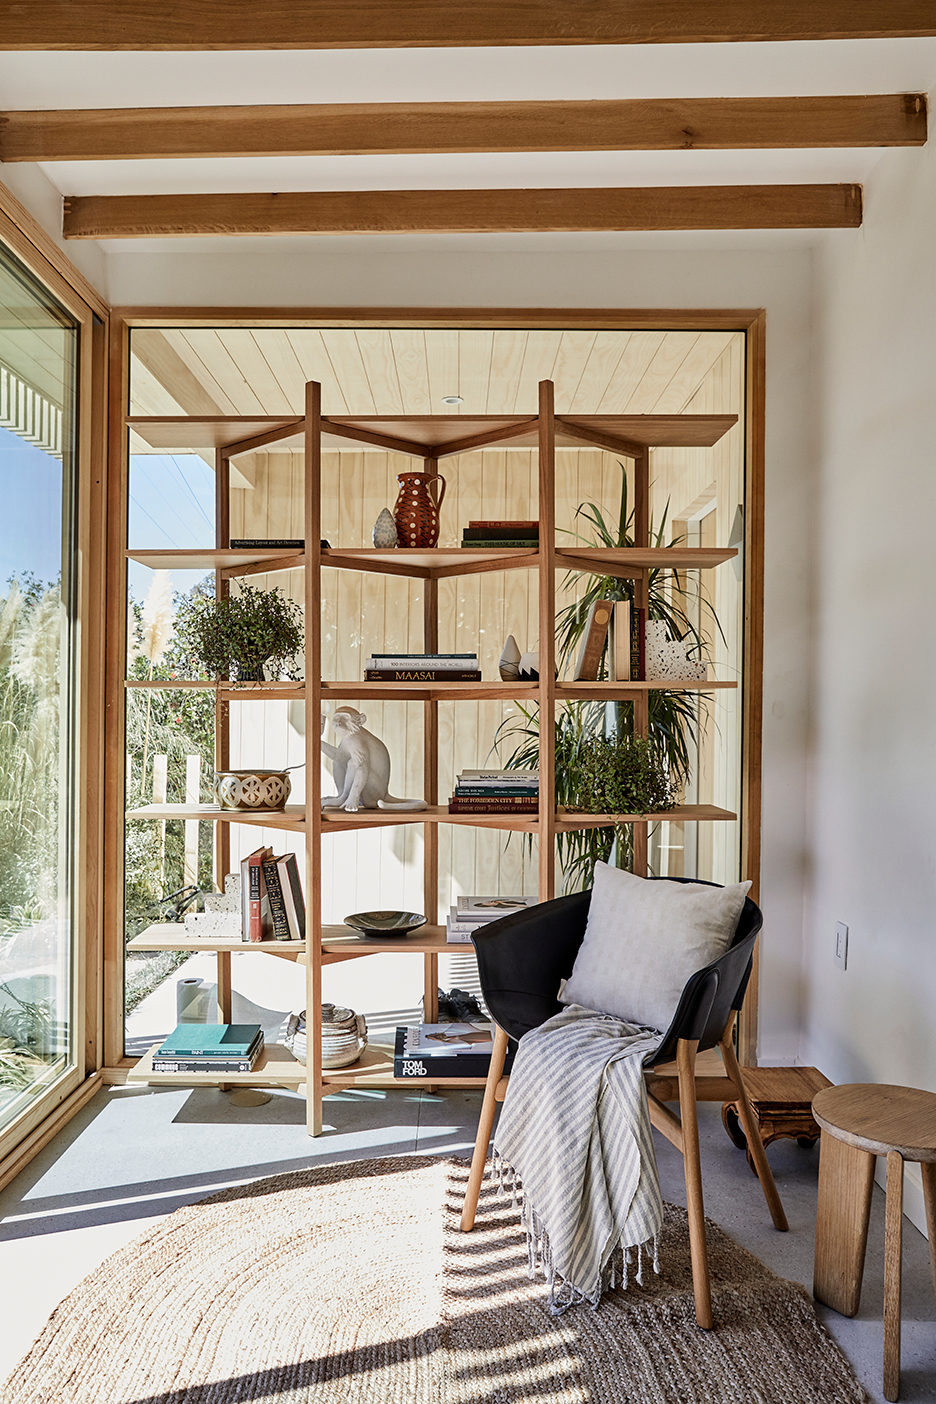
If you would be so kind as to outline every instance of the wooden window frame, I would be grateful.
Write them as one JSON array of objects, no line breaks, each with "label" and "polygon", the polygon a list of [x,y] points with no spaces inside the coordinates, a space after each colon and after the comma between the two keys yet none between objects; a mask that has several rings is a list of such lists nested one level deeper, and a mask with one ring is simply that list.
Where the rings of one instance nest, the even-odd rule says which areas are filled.
[{"label": "wooden window frame", "polygon": [[[362,328],[614,330],[735,331],[745,334],[745,574],[742,714],[741,873],[752,881],[751,897],[757,900],[760,874],[763,639],[763,583],[766,312],[762,309],[697,310],[675,309],[360,308],[228,308],[118,307],[111,311],[107,557],[108,637],[118,641],[126,638],[125,539],[129,451],[124,419],[128,403],[130,330],[142,328]],[[137,1060],[124,1056],[123,963],[123,822],[125,772],[123,738],[123,671],[117,648],[111,651],[106,679],[108,731],[106,747],[104,873],[104,1080],[121,1083]],[[757,1063],[757,957],[739,1029],[739,1059],[745,1066]]]},{"label": "wooden window frame", "polygon": [[73,939],[70,1009],[74,1063],[0,1132],[0,1188],[7,1184],[102,1084],[102,922],[103,868],[101,845],[103,802],[104,691],[103,687],[104,623],[104,472],[107,340],[109,309],[103,299],[62,254],[55,243],[7,189],[0,184],[0,241],[74,318],[78,326],[78,430],[76,446],[76,548],[75,709]]}]

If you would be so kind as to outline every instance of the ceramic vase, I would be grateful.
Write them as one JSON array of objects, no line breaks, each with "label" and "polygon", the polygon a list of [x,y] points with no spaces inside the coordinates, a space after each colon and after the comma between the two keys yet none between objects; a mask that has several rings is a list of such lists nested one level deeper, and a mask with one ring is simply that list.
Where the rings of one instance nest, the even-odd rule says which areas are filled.
[{"label": "ceramic vase", "polygon": [[400,491],[393,512],[399,545],[403,547],[430,548],[437,544],[439,533],[439,511],[444,496],[446,484],[441,475],[422,472],[406,472],[398,475],[397,480],[400,485]]},{"label": "ceramic vase", "polygon": [[373,530],[373,544],[375,548],[382,549],[396,548],[399,544],[397,528],[393,516],[388,508],[383,508],[377,518]]},{"label": "ceramic vase", "polygon": [[498,666],[501,679],[506,682],[516,681],[519,674],[519,666],[521,658],[521,652],[512,633],[506,639]]}]

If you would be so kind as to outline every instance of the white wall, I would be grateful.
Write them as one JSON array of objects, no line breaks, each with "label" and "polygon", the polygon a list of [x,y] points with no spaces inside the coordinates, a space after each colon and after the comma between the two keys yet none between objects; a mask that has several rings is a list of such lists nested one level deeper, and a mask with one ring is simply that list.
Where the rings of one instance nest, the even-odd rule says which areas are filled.
[{"label": "white wall", "polygon": [[[107,292],[112,305],[204,306],[333,306],[679,308],[766,308],[768,325],[763,821],[761,900],[767,918],[761,953],[760,1059],[767,1063],[792,1063],[797,1056],[802,1015],[801,972],[809,641],[807,534],[811,495],[810,370],[812,235],[763,233],[748,234],[699,233],[651,235],[424,237],[173,242],[168,250],[144,243],[107,249]],[[30,191],[21,184],[18,195],[48,227],[54,216],[45,185]],[[98,256],[98,247],[70,243],[66,252]]]},{"label": "white wall", "polygon": [[62,195],[38,164],[30,163],[0,163],[0,180],[33,217],[58,246],[62,253],[84,276],[106,301],[108,296],[106,259],[100,243],[92,241],[65,241],[62,236]]},{"label": "white wall", "polygon": [[776,236],[761,236],[761,247],[724,247],[731,235],[658,238],[665,248],[646,248],[647,236],[635,240],[581,239],[564,248],[557,239],[437,240],[356,240],[350,253],[307,241],[280,241],[276,258],[253,240],[244,252],[121,252],[109,254],[111,294],[115,303],[164,305],[628,307],[767,307],[768,321],[763,831],[762,904],[767,918],[761,956],[760,1060],[769,1063],[791,1063],[796,1059],[802,1013],[801,968],[803,883],[807,865],[804,833],[808,687],[807,556],[811,470],[809,351],[811,307],[811,251],[793,235],[794,247],[774,247]]},{"label": "white wall", "polygon": [[[921,150],[889,153],[866,190],[865,223],[857,237],[830,236],[817,258],[817,330],[815,345],[818,465],[814,513],[814,697],[810,752],[809,875],[804,933],[805,1004],[802,1055],[836,1081],[889,1082],[936,1090],[936,856],[933,797],[936,781],[936,651],[934,645],[933,531],[936,520],[936,302],[936,155],[932,143]],[[849,925],[848,967],[844,973],[832,963],[835,921]],[[908,1211],[922,1229],[922,1208],[914,1189]]]}]

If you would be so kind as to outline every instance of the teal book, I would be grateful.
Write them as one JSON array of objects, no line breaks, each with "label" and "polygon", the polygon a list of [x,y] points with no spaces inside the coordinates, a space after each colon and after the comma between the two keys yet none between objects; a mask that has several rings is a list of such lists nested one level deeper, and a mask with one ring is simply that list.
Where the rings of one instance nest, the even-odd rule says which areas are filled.
[{"label": "teal book", "polygon": [[200,1056],[215,1056],[223,1058],[246,1058],[262,1033],[260,1024],[180,1024],[158,1049],[155,1056],[160,1058],[175,1056],[189,1057]]}]

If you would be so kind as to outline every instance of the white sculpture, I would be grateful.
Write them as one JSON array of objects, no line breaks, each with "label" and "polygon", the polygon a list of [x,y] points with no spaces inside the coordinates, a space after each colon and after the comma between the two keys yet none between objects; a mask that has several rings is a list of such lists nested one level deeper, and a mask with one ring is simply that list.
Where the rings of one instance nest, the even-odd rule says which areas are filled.
[{"label": "white sculpture", "polygon": [[[407,811],[423,810],[427,808],[426,800],[396,798],[389,794],[390,762],[389,752],[382,741],[365,729],[366,716],[349,706],[336,709],[332,719],[333,728],[340,739],[337,748],[321,740],[321,750],[333,763],[333,775],[339,794],[322,799],[322,809],[342,809],[355,813],[362,808]],[[327,717],[323,714],[321,718],[321,729],[323,735]]]}]

